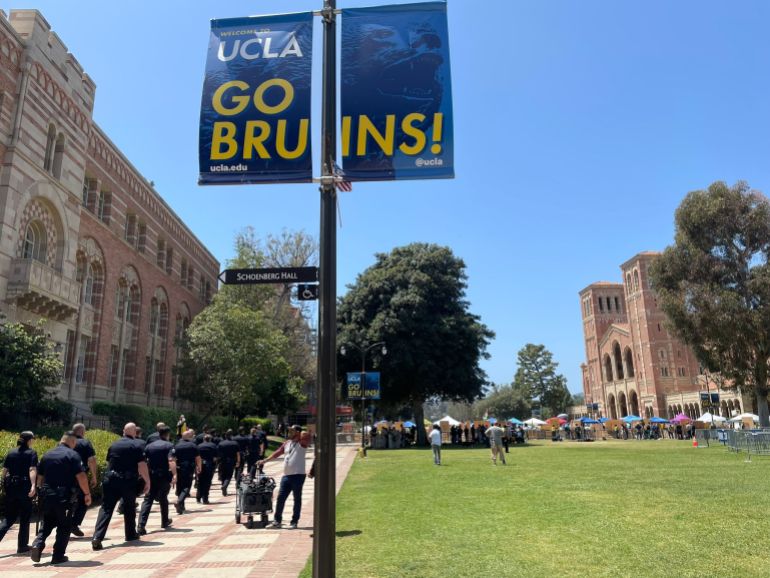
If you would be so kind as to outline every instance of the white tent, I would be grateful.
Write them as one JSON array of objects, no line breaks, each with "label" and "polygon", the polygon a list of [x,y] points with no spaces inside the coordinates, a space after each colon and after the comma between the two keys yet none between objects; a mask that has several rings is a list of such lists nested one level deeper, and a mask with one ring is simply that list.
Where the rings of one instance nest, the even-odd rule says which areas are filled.
[{"label": "white tent", "polygon": [[545,425],[547,422],[540,420],[536,418],[533,417],[523,422],[524,423],[531,426],[541,425]]},{"label": "white tent", "polygon": [[436,425],[440,425],[440,423],[444,421],[449,423],[451,427],[452,426],[455,426],[460,424],[461,423],[450,416],[446,414],[446,416],[434,422],[432,422]]},{"label": "white tent", "polygon": [[713,415],[709,412],[706,412],[694,421],[699,421],[705,423],[721,423],[727,421],[727,418],[722,417],[717,415]]},{"label": "white tent", "polygon": [[749,413],[744,413],[735,416],[729,420],[727,421],[734,422],[740,422],[744,419],[751,418],[754,422],[758,422],[759,421],[759,417],[755,414]]}]

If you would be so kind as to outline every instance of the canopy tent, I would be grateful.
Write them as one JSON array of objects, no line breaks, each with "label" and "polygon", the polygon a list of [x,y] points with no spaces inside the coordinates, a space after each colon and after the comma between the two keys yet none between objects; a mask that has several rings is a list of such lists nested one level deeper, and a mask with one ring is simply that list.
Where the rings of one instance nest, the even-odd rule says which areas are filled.
[{"label": "canopy tent", "polygon": [[407,421],[403,423],[404,427],[406,427],[410,428],[415,427],[416,424],[414,422],[410,421]]},{"label": "canopy tent", "polygon": [[510,417],[507,421],[515,425],[520,425],[524,423],[520,420],[514,417]]},{"label": "canopy tent", "polygon": [[670,421],[674,422],[687,421],[691,421],[690,417],[682,413],[675,415],[675,417]]},{"label": "canopy tent", "polygon": [[727,418],[716,415],[711,414],[710,412],[706,412],[695,420],[705,423],[721,423],[727,421]]},{"label": "canopy tent", "polygon": [[610,421],[610,418],[606,417],[602,417],[598,419],[599,423],[607,423],[605,422]]},{"label": "canopy tent", "polygon": [[583,425],[590,424],[596,424],[601,423],[597,420],[593,419],[589,417],[583,417],[579,420]]},{"label": "canopy tent", "polygon": [[534,417],[524,421],[523,423],[527,425],[534,426],[544,425],[547,423],[546,422]]},{"label": "canopy tent", "polygon": [[441,422],[447,422],[452,426],[460,425],[460,423],[462,423],[448,415],[447,415],[442,418],[433,422],[436,425],[440,425]]},{"label": "canopy tent", "polygon": [[626,416],[622,418],[622,421],[629,423],[636,421],[640,421],[644,419],[639,416],[637,416],[632,414]]},{"label": "canopy tent", "polygon": [[561,413],[556,416],[558,418],[568,419],[569,415],[565,413]]},{"label": "canopy tent", "polygon": [[498,420],[496,418],[492,417],[489,417],[487,421],[492,425],[496,424]]},{"label": "canopy tent", "polygon": [[751,419],[755,422],[759,422],[759,418],[758,415],[750,413],[744,413],[737,415],[727,421],[732,422],[740,422],[744,419]]},{"label": "canopy tent", "polygon": [[652,423],[669,423],[668,420],[665,419],[660,417],[655,416],[648,420]]}]

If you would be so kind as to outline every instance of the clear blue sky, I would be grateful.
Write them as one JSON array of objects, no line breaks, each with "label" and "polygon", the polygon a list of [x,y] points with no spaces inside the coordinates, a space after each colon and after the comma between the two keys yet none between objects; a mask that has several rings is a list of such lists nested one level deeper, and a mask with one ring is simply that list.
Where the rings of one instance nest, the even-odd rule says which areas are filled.
[{"label": "clear blue sky", "polygon": [[[470,307],[497,335],[484,366],[491,381],[510,382],[516,369],[516,353],[526,342],[543,343],[552,351],[573,392],[581,391],[579,366],[585,357],[577,292],[594,280],[620,281],[619,264],[642,250],[660,250],[673,240],[673,212],[685,194],[717,180],[746,180],[755,188],[770,193],[770,33],[770,3],[764,1],[650,0],[642,1],[450,0],[448,9],[454,104],[456,180],[356,184],[353,192],[340,195],[342,226],[338,233],[339,292],[373,261],[373,254],[416,241],[445,244],[467,263]],[[97,85],[94,119],[222,263],[231,256],[234,234],[249,224],[260,234],[300,229],[318,235],[319,196],[315,185],[197,187],[198,119],[210,19],[319,9],[322,0],[112,2],[40,0],[34,3]],[[374,1],[338,0],[340,7],[366,6]],[[312,130],[321,130],[318,108]]]}]

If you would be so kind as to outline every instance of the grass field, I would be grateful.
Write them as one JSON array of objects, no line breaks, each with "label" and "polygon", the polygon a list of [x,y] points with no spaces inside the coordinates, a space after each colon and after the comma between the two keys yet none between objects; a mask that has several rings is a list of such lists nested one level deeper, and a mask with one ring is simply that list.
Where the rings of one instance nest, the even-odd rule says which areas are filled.
[{"label": "grass field", "polygon": [[467,576],[734,576],[770,576],[770,458],[755,458],[752,463],[722,447],[693,448],[689,442],[665,441],[574,443],[535,442],[524,447],[511,448],[508,466],[492,466],[488,450],[444,449],[442,467],[433,466],[430,450],[372,451],[367,459],[356,461],[337,499],[337,577],[440,578]]}]

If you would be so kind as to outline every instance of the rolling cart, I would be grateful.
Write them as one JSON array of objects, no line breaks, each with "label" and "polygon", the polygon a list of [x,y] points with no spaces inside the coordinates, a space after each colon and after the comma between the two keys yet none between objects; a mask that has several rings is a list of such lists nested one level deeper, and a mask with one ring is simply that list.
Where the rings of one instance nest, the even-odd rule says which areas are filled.
[{"label": "rolling cart", "polygon": [[[235,524],[241,524],[242,516],[247,515],[247,528],[265,528],[268,522],[268,513],[272,512],[273,492],[276,485],[274,478],[264,475],[260,467],[254,476],[242,476],[236,489],[235,516]],[[257,522],[253,519],[257,516],[261,519]]]}]

